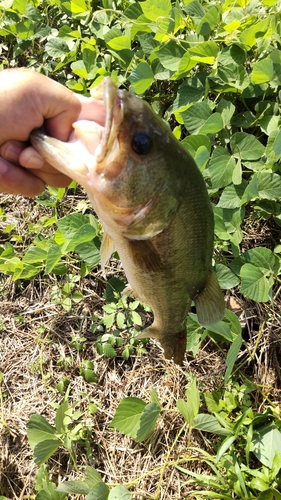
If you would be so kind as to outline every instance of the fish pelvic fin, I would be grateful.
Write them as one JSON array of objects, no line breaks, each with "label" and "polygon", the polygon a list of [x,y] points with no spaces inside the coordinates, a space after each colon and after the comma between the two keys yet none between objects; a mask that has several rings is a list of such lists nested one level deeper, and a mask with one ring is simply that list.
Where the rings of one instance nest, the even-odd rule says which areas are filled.
[{"label": "fish pelvic fin", "polygon": [[137,240],[129,239],[128,242],[131,254],[132,254],[134,262],[136,263],[139,268],[146,272],[156,272],[162,269],[163,265],[160,256],[150,240]]},{"label": "fish pelvic fin", "polygon": [[104,231],[104,233],[100,250],[101,260],[101,268],[104,270],[105,265],[115,250],[115,246],[114,242],[110,236],[106,233]]},{"label": "fish pelvic fin", "polygon": [[184,357],[186,350],[186,343],[187,333],[186,328],[178,332],[174,333],[164,334],[158,330],[152,326],[145,329],[145,330],[135,337],[136,339],[149,338],[153,338],[158,339],[160,343],[164,350],[164,355],[167,360],[173,359],[176,364],[182,365]]},{"label": "fish pelvic fin", "polygon": [[224,296],[218,282],[217,277],[213,269],[209,276],[207,283],[205,287],[194,299],[198,319],[199,323],[205,326],[214,324],[220,321],[224,315],[225,305]]},{"label": "fish pelvic fin", "polygon": [[137,295],[130,285],[128,284],[123,290],[121,294],[131,298],[135,300],[139,300],[138,296]]}]

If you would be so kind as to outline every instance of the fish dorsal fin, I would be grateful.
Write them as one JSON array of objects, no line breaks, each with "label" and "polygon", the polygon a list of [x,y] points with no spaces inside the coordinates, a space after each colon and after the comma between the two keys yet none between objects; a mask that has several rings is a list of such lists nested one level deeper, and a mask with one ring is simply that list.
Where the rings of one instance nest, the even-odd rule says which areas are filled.
[{"label": "fish dorsal fin", "polygon": [[216,323],[220,321],[224,314],[225,308],[225,304],[224,297],[219,285],[215,272],[212,270],[210,274],[206,285],[204,289],[194,299],[198,320],[200,324],[205,325],[211,325]]},{"label": "fish dorsal fin", "polygon": [[186,339],[187,335],[186,328],[178,332],[174,333],[163,334],[163,332],[159,333],[161,332],[156,327],[152,325],[143,331],[135,337],[136,339],[149,338],[153,338],[158,339],[162,346],[164,350],[164,354],[166,359],[173,359],[175,363],[180,365],[183,363],[184,355],[186,351]]},{"label": "fish dorsal fin", "polygon": [[114,242],[110,236],[105,232],[104,233],[100,250],[101,260],[101,268],[104,270],[105,265],[115,250],[115,247]]},{"label": "fish dorsal fin", "polygon": [[163,265],[160,256],[150,240],[134,240],[128,239],[129,249],[131,253],[134,262],[137,267],[146,272],[156,272],[162,269]]}]

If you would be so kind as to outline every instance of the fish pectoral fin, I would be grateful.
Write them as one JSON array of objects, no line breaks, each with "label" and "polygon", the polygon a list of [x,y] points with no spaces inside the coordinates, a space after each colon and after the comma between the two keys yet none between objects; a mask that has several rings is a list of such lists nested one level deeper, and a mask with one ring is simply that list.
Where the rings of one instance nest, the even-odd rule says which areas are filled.
[{"label": "fish pectoral fin", "polygon": [[104,232],[104,233],[100,250],[101,260],[101,268],[104,270],[105,265],[111,256],[115,249],[114,241],[112,239],[108,234]]},{"label": "fish pectoral fin", "polygon": [[121,294],[131,298],[135,300],[137,300],[139,299],[137,295],[130,285],[128,284],[123,290]]},{"label": "fish pectoral fin", "polygon": [[165,334],[152,325],[152,326],[145,329],[140,334],[135,337],[136,339],[149,338],[153,338],[158,339],[160,343],[164,350],[164,355],[167,360],[173,359],[175,363],[180,365],[183,363],[184,355],[186,351],[186,343],[187,333],[186,328],[178,332]]},{"label": "fish pectoral fin", "polygon": [[205,287],[194,299],[198,320],[200,324],[205,325],[211,325],[216,323],[220,321],[224,315],[225,307],[225,303],[223,294],[218,282],[217,277],[213,269],[209,276],[209,278]]},{"label": "fish pectoral fin", "polygon": [[162,269],[163,265],[160,256],[150,240],[135,240],[127,239],[133,259],[137,266],[139,268],[143,271],[148,272],[156,272]]}]

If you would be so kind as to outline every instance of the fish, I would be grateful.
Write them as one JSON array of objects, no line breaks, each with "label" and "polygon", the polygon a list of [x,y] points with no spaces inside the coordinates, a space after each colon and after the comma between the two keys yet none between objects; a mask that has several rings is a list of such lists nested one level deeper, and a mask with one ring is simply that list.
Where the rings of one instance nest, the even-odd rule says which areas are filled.
[{"label": "fish", "polygon": [[223,318],[225,307],[224,297],[212,266],[214,239],[214,221],[212,208],[203,176],[192,157],[180,142],[176,139],[167,123],[155,113],[145,100],[117,87],[110,77],[105,77],[102,83],[91,91],[90,98],[94,103],[92,120],[79,120],[73,123],[73,133],[68,142],[62,142],[37,130],[32,132],[30,139],[33,146],[47,162],[83,186],[103,226],[104,234],[101,246],[101,264],[103,268],[114,251],[118,252],[129,284],[123,292],[138,299],[153,310],[153,323],[138,334],[137,339],[153,338],[158,340],[163,348],[166,359],[173,359],[176,364],[182,364],[186,350],[187,332],[186,323],[189,310],[194,302],[199,323],[206,326],[214,324]]}]

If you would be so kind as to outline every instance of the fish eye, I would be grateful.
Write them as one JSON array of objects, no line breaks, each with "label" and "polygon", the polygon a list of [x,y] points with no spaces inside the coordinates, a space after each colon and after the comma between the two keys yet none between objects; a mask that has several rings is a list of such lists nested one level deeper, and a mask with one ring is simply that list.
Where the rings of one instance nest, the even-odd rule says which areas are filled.
[{"label": "fish eye", "polygon": [[152,140],[150,136],[147,133],[143,132],[138,132],[133,136],[132,141],[132,147],[135,152],[139,155],[145,155],[149,153],[152,147]]}]

